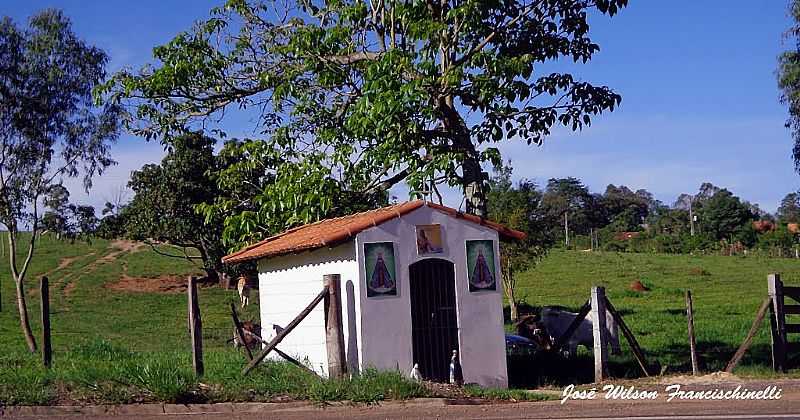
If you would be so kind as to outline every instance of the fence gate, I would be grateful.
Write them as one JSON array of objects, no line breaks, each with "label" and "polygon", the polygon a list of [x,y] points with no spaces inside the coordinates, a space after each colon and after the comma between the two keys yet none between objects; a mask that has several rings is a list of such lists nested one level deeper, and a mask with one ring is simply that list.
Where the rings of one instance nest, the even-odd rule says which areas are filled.
[{"label": "fence gate", "polygon": [[[771,327],[773,368],[777,371],[787,372],[788,366],[788,354],[797,352],[800,348],[800,343],[795,343],[789,342],[787,335],[800,333],[800,324],[786,324],[786,314],[800,314],[800,287],[792,286],[784,286],[778,274],[771,274],[768,278],[768,286],[769,296],[771,300]],[[790,298],[795,301],[793,304],[785,304],[785,297]]]},{"label": "fence gate", "polygon": [[420,372],[424,379],[445,382],[449,379],[449,364],[453,349],[458,351],[458,326],[456,310],[454,264],[442,259],[426,259],[410,265],[410,301],[412,320],[412,340],[413,362],[419,364]]}]

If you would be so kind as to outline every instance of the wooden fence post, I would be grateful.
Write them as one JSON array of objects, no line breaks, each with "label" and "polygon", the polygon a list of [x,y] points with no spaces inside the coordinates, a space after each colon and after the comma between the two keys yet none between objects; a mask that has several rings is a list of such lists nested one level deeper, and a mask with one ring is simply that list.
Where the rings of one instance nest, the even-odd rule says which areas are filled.
[{"label": "wooden fence post", "polygon": [[606,378],[607,372],[606,368],[608,357],[608,346],[605,291],[604,287],[598,287],[596,286],[591,288],[591,310],[593,315],[592,324],[594,343],[594,360],[595,382],[601,382]]},{"label": "wooden fence post", "polygon": [[43,365],[47,368],[51,368],[52,359],[51,336],[50,316],[49,293],[49,281],[47,276],[42,276],[40,284],[41,310],[42,334],[42,355]]},{"label": "wooden fence post", "polygon": [[202,324],[197,289],[197,277],[191,276],[188,280],[188,316],[190,328],[190,334],[192,346],[192,361],[195,374],[199,377],[203,375],[204,371],[202,347]]},{"label": "wooden fence post", "polygon": [[324,299],[326,338],[326,345],[328,361],[328,374],[329,378],[344,378],[347,373],[347,367],[345,359],[344,338],[342,320],[342,310],[341,297],[340,274],[327,274],[323,276],[323,282],[328,291]]},{"label": "wooden fence post", "polygon": [[693,303],[691,291],[687,290],[685,294],[687,315],[688,331],[690,350],[690,355],[693,375],[698,375],[699,371],[696,347],[696,341],[694,329],[693,314]]},{"label": "wooden fence post", "polygon": [[775,371],[786,372],[786,332],[784,307],[783,284],[778,273],[768,275],[768,290],[769,296],[772,302],[771,336],[772,340],[772,352],[773,368]]}]

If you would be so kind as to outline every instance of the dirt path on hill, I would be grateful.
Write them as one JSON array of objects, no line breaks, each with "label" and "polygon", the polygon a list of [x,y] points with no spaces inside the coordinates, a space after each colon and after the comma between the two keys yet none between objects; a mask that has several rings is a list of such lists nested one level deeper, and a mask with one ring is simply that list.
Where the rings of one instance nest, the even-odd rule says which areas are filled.
[{"label": "dirt path on hill", "polygon": [[[64,285],[63,291],[64,297],[69,297],[77,286],[77,281],[80,276],[90,273],[96,270],[99,266],[114,262],[123,255],[137,251],[145,245],[143,243],[129,240],[115,240],[110,244],[109,249],[113,249],[112,251],[84,267],[79,273],[74,272],[63,278],[59,285]],[[124,271],[127,271],[126,266]]]}]

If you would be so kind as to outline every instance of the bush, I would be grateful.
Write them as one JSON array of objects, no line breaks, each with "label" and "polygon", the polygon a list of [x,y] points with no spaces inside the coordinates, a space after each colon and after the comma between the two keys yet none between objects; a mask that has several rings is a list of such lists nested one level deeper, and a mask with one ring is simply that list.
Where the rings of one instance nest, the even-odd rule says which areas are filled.
[{"label": "bush", "polygon": [[768,232],[759,236],[757,244],[758,249],[767,253],[770,255],[783,256],[787,256],[792,255],[793,249],[796,243],[795,235],[788,231],[788,230],[785,226],[781,226],[776,229]]}]

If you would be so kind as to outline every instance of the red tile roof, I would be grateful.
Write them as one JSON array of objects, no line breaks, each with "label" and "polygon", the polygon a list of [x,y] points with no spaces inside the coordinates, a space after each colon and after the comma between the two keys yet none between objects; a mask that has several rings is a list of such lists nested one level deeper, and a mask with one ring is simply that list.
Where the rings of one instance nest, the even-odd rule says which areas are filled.
[{"label": "red tile roof", "polygon": [[474,215],[466,214],[451,208],[428,202],[418,200],[406,202],[347,216],[329,219],[297,227],[266,239],[223,257],[223,263],[235,263],[295,253],[325,247],[330,247],[352,239],[355,235],[364,230],[402,216],[425,205],[443,213],[494,229],[506,238],[521,239],[525,237],[524,233],[506,227],[502,225]]}]

